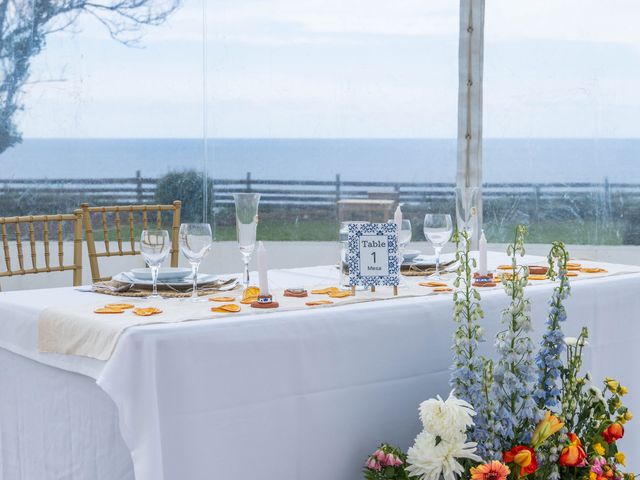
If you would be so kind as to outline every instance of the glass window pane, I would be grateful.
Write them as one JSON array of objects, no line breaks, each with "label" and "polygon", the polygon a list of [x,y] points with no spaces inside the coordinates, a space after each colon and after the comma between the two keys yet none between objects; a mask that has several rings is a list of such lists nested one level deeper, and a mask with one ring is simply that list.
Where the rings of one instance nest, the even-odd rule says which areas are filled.
[{"label": "glass window pane", "polygon": [[638,42],[640,35],[632,23],[640,7],[634,2],[619,0],[605,3],[592,0],[578,2],[563,0],[541,8],[539,2],[513,2],[498,0],[487,3],[486,20],[484,95],[484,151],[485,219],[489,241],[505,242],[516,222],[530,224],[529,242],[547,243],[559,239],[576,246],[571,249],[573,254],[595,258],[607,255],[614,260],[629,262],[635,260],[624,255],[621,249],[597,249],[596,245],[631,245],[640,243],[640,231],[636,228],[637,204],[635,191],[640,180],[640,167],[635,158],[640,151],[639,128],[635,118],[640,111],[640,98],[636,87],[640,78]]},{"label": "glass window pane", "polygon": [[[339,219],[387,221],[399,201],[404,205],[405,215],[414,221],[414,240],[423,241],[421,222],[426,210],[453,210],[452,196],[443,197],[444,187],[430,184],[443,181],[452,192],[456,166],[458,3],[443,0],[424,2],[284,0],[265,2],[243,0],[238,2],[216,1],[208,2],[208,66],[210,162],[209,172],[215,183],[216,236],[220,240],[232,240],[236,237],[230,191],[247,190],[262,192],[258,237],[265,240],[336,241]],[[301,261],[311,264],[321,262],[318,246]],[[349,203],[352,199],[364,200],[364,206]]]}]

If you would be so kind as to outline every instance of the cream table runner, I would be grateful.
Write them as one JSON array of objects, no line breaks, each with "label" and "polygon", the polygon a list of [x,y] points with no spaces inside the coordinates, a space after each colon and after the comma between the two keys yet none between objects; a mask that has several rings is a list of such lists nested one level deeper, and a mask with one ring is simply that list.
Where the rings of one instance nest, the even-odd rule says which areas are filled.
[{"label": "cream table runner", "polygon": [[[109,303],[114,303],[114,297],[91,295],[91,301],[62,307],[58,306],[44,309],[40,315],[38,323],[38,350],[42,352],[84,356],[100,360],[109,360],[123,332],[130,327],[150,324],[171,323],[200,320],[213,320],[217,318],[253,314],[266,314],[276,312],[335,307],[348,304],[421,296],[442,295],[451,295],[451,293],[437,293],[434,288],[418,285],[429,280],[422,277],[404,277],[406,285],[399,288],[399,295],[394,297],[390,287],[378,287],[377,292],[357,291],[354,297],[330,298],[326,295],[312,294],[312,289],[330,286],[325,279],[318,283],[318,279],[310,277],[306,286],[310,295],[304,298],[286,297],[282,295],[284,288],[302,285],[284,285],[272,290],[274,297],[281,305],[276,309],[259,309],[240,304],[241,295],[240,291],[226,292],[214,296],[235,296],[235,303],[241,307],[241,311],[236,313],[213,313],[210,308],[222,305],[217,302],[192,303],[181,299],[167,299],[154,302],[139,299],[119,298],[118,302],[130,303],[138,307],[159,307],[163,313],[147,317],[135,316],[130,309],[121,314],[96,314],[93,310]],[[571,282],[622,274],[640,272],[640,268],[633,266],[579,261],[585,267],[604,267],[608,272],[595,274],[581,273],[571,278]],[[504,255],[492,253],[489,259],[490,269],[508,261]],[[523,264],[545,265],[545,259],[538,257],[524,258]],[[317,306],[307,306],[306,301],[331,300],[332,304]],[[453,275],[449,274],[445,280],[451,288]],[[529,282],[535,285],[549,283],[545,280]],[[491,289],[503,288],[499,285]]]}]

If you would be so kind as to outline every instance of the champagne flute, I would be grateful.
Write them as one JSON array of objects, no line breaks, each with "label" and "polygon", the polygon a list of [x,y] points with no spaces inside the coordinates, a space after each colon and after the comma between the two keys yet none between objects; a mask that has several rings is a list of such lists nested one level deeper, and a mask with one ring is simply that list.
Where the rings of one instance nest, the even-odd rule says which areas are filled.
[{"label": "champagne flute", "polygon": [[244,275],[243,282],[245,291],[249,286],[250,281],[249,274],[249,263],[252,255],[255,249],[256,241],[256,234],[258,219],[258,206],[260,198],[260,194],[256,193],[235,193],[234,198],[236,213],[236,226],[238,243],[244,265]]},{"label": "champagne flute", "polygon": [[456,187],[455,191],[456,201],[456,218],[458,231],[466,231],[470,239],[473,237],[477,221],[478,221],[478,209],[480,194],[480,187]]},{"label": "champagne flute", "polygon": [[436,279],[440,279],[440,254],[442,249],[451,238],[453,231],[453,226],[451,216],[448,214],[426,214],[425,216],[423,229],[425,237],[434,246],[436,261],[436,272],[431,277]]},{"label": "champagne flute", "polygon": [[153,286],[152,294],[146,298],[150,300],[157,300],[162,299],[157,290],[157,284],[159,268],[167,257],[171,249],[171,241],[167,230],[152,229],[142,230],[140,244],[140,250],[141,254],[151,271]]},{"label": "champagne flute", "polygon": [[201,261],[209,252],[212,246],[212,238],[211,225],[206,224],[182,224],[179,231],[180,245],[181,251],[190,263],[192,269],[193,283],[192,294],[190,298],[191,301],[207,301],[207,299],[200,299],[197,292],[198,276],[198,272]]}]

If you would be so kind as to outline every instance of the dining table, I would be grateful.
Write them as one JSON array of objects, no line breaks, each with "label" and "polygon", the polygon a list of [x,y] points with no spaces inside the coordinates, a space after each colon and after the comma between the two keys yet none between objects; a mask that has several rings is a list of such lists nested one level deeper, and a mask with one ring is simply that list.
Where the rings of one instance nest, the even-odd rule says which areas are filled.
[{"label": "dining table", "polygon": [[[276,300],[284,300],[284,289],[305,288],[309,297],[281,302],[281,308],[259,309],[243,304],[239,312],[211,314],[216,302],[191,303],[177,298],[160,300],[153,304],[165,313],[150,321],[110,330],[112,343],[102,341],[103,329],[67,330],[65,314],[83,325],[121,323],[123,316],[97,317],[92,309],[117,301],[147,306],[146,299],[110,296],[72,287],[0,292],[0,478],[7,480],[226,480],[359,480],[366,457],[383,441],[407,449],[419,431],[418,404],[431,397],[448,395],[454,329],[452,292],[419,285],[425,277],[407,276],[396,297],[388,287],[378,287],[375,292],[357,290],[355,296],[334,299],[311,291],[337,285],[339,271],[332,265],[269,271],[269,285]],[[614,377],[631,390],[625,401],[632,412],[640,412],[640,374],[636,350],[640,344],[640,267],[584,261],[584,265],[596,265],[607,272],[580,275],[571,279],[571,295],[565,302],[569,318],[563,326],[566,335],[577,336],[584,325],[590,332],[583,365],[598,386],[605,376]],[[501,330],[501,313],[510,303],[501,285],[482,289],[484,343],[482,352],[491,356],[496,333]],[[529,298],[536,342],[544,331],[554,281],[531,281],[524,294]],[[640,430],[631,421],[621,445],[627,455],[629,471],[640,468]],[[43,325],[49,325],[47,334],[62,341],[60,351],[42,347]],[[511,262],[503,253],[489,252],[489,269]],[[546,265],[545,257],[526,256],[518,261],[527,265]],[[310,306],[306,303],[317,298],[333,302]],[[442,279],[450,285],[454,274],[449,271]],[[53,315],[60,323],[45,323]],[[240,290],[223,293],[238,297]]]}]

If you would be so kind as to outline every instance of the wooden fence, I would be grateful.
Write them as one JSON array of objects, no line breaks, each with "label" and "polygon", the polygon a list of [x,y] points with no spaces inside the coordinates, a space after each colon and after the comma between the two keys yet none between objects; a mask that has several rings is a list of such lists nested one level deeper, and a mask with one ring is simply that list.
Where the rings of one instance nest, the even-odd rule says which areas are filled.
[{"label": "wooden fence", "polygon": [[[364,198],[387,196],[405,204],[422,204],[437,201],[454,200],[454,184],[443,182],[399,182],[343,181],[338,174],[333,181],[319,180],[266,180],[254,179],[248,172],[243,179],[213,179],[213,204],[217,206],[231,205],[233,201],[232,192],[260,192],[262,196],[261,203],[294,206],[335,206],[337,201],[344,198]],[[95,205],[108,204],[154,203],[158,178],[143,177],[139,171],[134,178],[35,179],[0,179],[0,196],[25,197],[34,195],[79,197]],[[516,197],[520,200],[538,202],[590,197],[606,204],[610,203],[612,195],[622,196],[626,199],[640,200],[640,184],[630,183],[609,183],[606,179],[600,183],[487,183],[483,186],[483,196],[485,200],[507,199]]]}]

